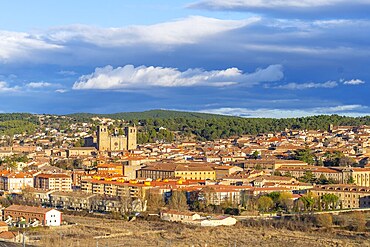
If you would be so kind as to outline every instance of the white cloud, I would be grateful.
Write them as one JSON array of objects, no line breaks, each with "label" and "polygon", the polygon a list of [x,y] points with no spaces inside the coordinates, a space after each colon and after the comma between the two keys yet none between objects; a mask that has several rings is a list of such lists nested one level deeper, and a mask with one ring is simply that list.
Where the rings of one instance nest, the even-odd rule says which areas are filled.
[{"label": "white cloud", "polygon": [[328,82],[320,83],[311,82],[307,83],[290,83],[283,85],[281,85],[274,88],[282,89],[295,90],[300,90],[318,88],[333,88],[338,86],[338,83],[334,81],[326,81]]},{"label": "white cloud", "polygon": [[0,93],[7,92],[11,92],[18,91],[19,89],[19,87],[18,86],[12,87],[9,86],[7,82],[3,81],[0,81]]},{"label": "white cloud", "polygon": [[55,91],[55,92],[60,93],[65,93],[69,91],[65,89],[58,89],[56,90]]},{"label": "white cloud", "polygon": [[58,74],[65,76],[73,76],[78,74],[74,71],[68,70],[61,70],[63,71],[59,71]]},{"label": "white cloud", "polygon": [[26,87],[35,89],[36,88],[42,88],[54,86],[53,84],[46,82],[31,82],[27,84],[26,83]]},{"label": "white cloud", "polygon": [[207,71],[200,69],[189,69],[185,71],[180,71],[176,68],[165,67],[143,66],[135,67],[132,65],[126,65],[123,67],[113,68],[112,66],[108,66],[101,68],[96,68],[94,73],[82,76],[73,84],[73,89],[121,89],[134,88],[157,87],[176,87],[199,86],[211,86],[220,87],[241,84],[249,86],[263,82],[268,82],[280,80],[283,76],[282,65],[271,65],[264,69],[258,69],[253,73],[247,74],[236,68],[230,68],[223,70],[217,70]]},{"label": "white cloud", "polygon": [[331,107],[319,108],[315,108],[318,109],[320,111],[330,113],[342,112],[351,111],[367,108],[367,107],[356,104],[352,104],[354,105],[342,105]]},{"label": "white cloud", "polygon": [[[253,17],[248,19],[238,20],[226,20],[197,16],[191,16],[186,18],[152,25],[139,25],[114,28],[101,28],[93,26],[83,25],[75,25],[53,28],[46,31],[32,32],[34,33],[18,32],[0,31],[0,62],[8,63],[18,59],[36,62],[48,59],[48,56],[34,56],[35,53],[41,52],[61,55],[80,52],[72,47],[87,43],[104,48],[111,48],[148,45],[160,49],[175,45],[194,44],[212,36],[246,26],[259,21],[260,17]],[[72,75],[67,72],[62,74]],[[83,54],[85,57],[89,54]]]},{"label": "white cloud", "polygon": [[324,54],[331,55],[344,55],[356,52],[357,51],[353,48],[349,47],[337,47],[331,48],[303,46],[286,45],[280,44],[281,45],[261,44],[247,44],[243,45],[243,47],[248,50],[268,52],[285,53],[293,53],[309,55],[314,56],[321,56]]},{"label": "white cloud", "polygon": [[270,118],[280,118],[301,117],[319,115],[329,115],[334,114],[350,116],[357,116],[370,115],[370,112],[360,112],[367,109],[367,107],[360,105],[338,105],[340,106],[326,107],[321,107],[302,109],[273,109],[263,108],[259,109],[237,108],[227,108],[209,109],[201,110],[198,112],[217,114],[234,116],[247,117]]},{"label": "white cloud", "polygon": [[343,81],[343,84],[348,85],[357,85],[364,84],[365,82],[365,81],[358,79],[353,79],[351,80]]},{"label": "white cloud", "polygon": [[31,58],[35,61],[39,59],[38,57],[34,57],[30,54],[32,54],[38,51],[42,51],[57,50],[61,48],[61,46],[54,44],[42,39],[41,37],[31,35],[27,33],[16,32],[2,31],[0,29],[0,61],[7,62],[11,61],[15,59],[20,58],[27,59],[25,58],[31,59]]},{"label": "white cloud", "polygon": [[190,17],[169,22],[166,22],[153,25],[141,26],[131,26],[120,28],[100,28],[82,25],[75,25],[67,27],[55,28],[51,30],[47,33],[46,38],[58,43],[65,43],[76,40],[86,42],[105,47],[132,45],[140,43],[150,44],[169,45],[194,44],[207,37],[246,26],[253,23],[258,22],[261,18],[255,17],[242,20],[224,20],[199,16],[190,16]]},{"label": "white cloud", "polygon": [[[205,0],[194,3],[189,6],[191,7],[206,7],[214,9],[238,9],[259,8],[264,9],[287,8],[294,8],[303,9],[308,8],[327,7],[339,5],[346,5],[348,2],[348,0]],[[349,3],[356,5],[370,5],[370,0],[353,0]]]}]

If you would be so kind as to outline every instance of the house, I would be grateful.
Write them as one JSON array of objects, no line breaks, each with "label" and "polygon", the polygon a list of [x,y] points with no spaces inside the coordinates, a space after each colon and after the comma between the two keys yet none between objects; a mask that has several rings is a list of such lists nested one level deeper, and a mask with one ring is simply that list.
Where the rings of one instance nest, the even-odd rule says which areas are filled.
[{"label": "house", "polygon": [[88,156],[92,156],[96,155],[97,151],[95,147],[73,147],[67,150],[67,157],[71,157]]},{"label": "house", "polygon": [[[14,231],[3,231],[5,232],[0,232],[0,241],[11,242],[16,242],[21,243],[23,241],[23,237],[25,238],[25,242],[27,242],[28,238],[29,237],[26,237],[21,233]],[[3,246],[8,246],[6,245],[5,245]]]},{"label": "house", "polygon": [[123,165],[121,164],[99,164],[97,167],[97,169],[98,173],[103,174],[116,174],[123,175]]},{"label": "house", "polygon": [[12,205],[4,209],[3,218],[6,223],[11,224],[23,224],[27,226],[35,226],[39,225],[46,226],[60,226],[62,222],[62,213],[59,211],[54,209],[48,208],[37,207],[21,205]]},{"label": "house", "polygon": [[185,211],[187,212],[182,212],[174,210],[168,210],[166,211],[162,211],[160,215],[161,219],[167,221],[185,222],[189,222],[201,219],[201,216],[198,214],[193,212]]},{"label": "house", "polygon": [[8,226],[6,222],[2,221],[0,221],[0,232],[3,232],[8,231]]},{"label": "house", "polygon": [[33,178],[32,174],[23,172],[16,172],[2,171],[0,178],[0,190],[7,191],[11,193],[17,193],[21,192],[23,188],[29,187],[33,187]]},{"label": "house", "polygon": [[275,184],[277,185],[294,184],[299,182],[294,178],[293,177],[275,176],[259,176],[261,177],[257,177],[253,182],[254,187],[256,187],[260,188],[265,187],[266,184]]},{"label": "house", "polygon": [[242,172],[243,170],[243,168],[236,166],[227,166],[223,165],[225,166],[218,166],[214,167],[214,168],[216,175],[216,179],[221,179],[225,177],[235,173],[238,172]]}]

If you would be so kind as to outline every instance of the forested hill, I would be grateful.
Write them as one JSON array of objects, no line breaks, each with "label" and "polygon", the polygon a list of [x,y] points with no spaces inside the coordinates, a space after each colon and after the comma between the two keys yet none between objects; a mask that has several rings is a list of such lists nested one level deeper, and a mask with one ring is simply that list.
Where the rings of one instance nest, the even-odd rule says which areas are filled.
[{"label": "forested hill", "polygon": [[[157,140],[172,141],[174,136],[173,131],[177,132],[177,136],[181,136],[195,138],[199,140],[212,140],[220,138],[225,138],[247,134],[254,134],[283,131],[285,128],[292,129],[325,130],[332,124],[336,126],[341,125],[349,125],[353,126],[366,125],[370,125],[370,116],[362,117],[350,117],[334,115],[324,115],[307,117],[278,119],[268,118],[247,118],[200,113],[175,111],[156,110],[141,112],[133,112],[109,114],[99,114],[79,113],[67,115],[69,118],[53,118],[51,125],[54,127],[62,130],[68,127],[71,123],[78,122],[92,122],[91,117],[103,117],[115,119],[123,119],[139,126],[139,142],[143,143]],[[38,116],[30,114],[0,114],[0,134],[8,134],[28,132],[32,132],[38,124]]]},{"label": "forested hill", "polygon": [[0,135],[11,135],[25,133],[23,132],[29,133],[33,133],[36,129],[36,127],[39,123],[38,116],[27,113],[3,113],[1,114],[0,115]]},{"label": "forested hill", "polygon": [[70,114],[67,116],[77,119],[89,119],[96,116],[99,117],[105,117],[115,119],[133,120],[146,119],[152,118],[153,119],[158,119],[181,118],[190,118],[209,119],[229,117],[232,118],[236,118],[236,117],[204,113],[192,112],[175,111],[169,110],[148,110],[150,111],[136,112],[125,112],[110,114],[103,114],[81,113]]},{"label": "forested hill", "polygon": [[307,117],[278,119],[268,118],[247,118],[209,114],[188,112],[159,110],[151,110],[153,111],[106,114],[73,114],[68,116],[75,118],[78,121],[87,120],[94,116],[106,117],[116,119],[123,119],[128,120],[143,127],[139,138],[141,143],[149,142],[154,140],[163,138],[167,140],[164,136],[172,137],[167,132],[162,135],[157,131],[159,127],[163,127],[170,131],[176,131],[185,136],[194,136],[198,139],[203,140],[211,140],[221,138],[226,138],[232,136],[239,136],[245,134],[255,134],[282,131],[286,128],[291,129],[327,130],[330,124],[337,125],[351,125],[355,126],[362,125],[370,125],[370,116],[356,118],[336,115],[324,115]]}]

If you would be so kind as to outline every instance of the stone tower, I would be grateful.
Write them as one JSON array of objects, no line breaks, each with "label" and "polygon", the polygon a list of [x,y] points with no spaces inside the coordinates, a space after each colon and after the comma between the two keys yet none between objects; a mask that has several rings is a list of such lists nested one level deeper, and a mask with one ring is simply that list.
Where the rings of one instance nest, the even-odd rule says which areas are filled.
[{"label": "stone tower", "polygon": [[331,132],[335,129],[334,128],[333,124],[330,124],[329,127],[328,132],[331,133],[333,133]]},{"label": "stone tower", "polygon": [[98,126],[97,129],[97,147],[99,151],[105,151],[109,150],[110,146],[110,141],[109,134],[107,126]]},{"label": "stone tower", "polygon": [[127,139],[127,150],[131,150],[136,149],[137,145],[137,129],[134,125],[133,127],[126,127],[125,130],[125,135]]}]

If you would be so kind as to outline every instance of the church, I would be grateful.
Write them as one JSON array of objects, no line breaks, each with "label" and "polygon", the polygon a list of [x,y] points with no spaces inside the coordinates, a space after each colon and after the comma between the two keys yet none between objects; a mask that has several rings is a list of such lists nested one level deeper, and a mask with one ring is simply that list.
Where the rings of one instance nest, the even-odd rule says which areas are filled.
[{"label": "church", "polygon": [[116,151],[131,150],[136,149],[137,145],[137,129],[135,126],[131,127],[124,127],[124,133],[120,133],[120,130],[117,128],[114,129],[112,134],[110,134],[107,126],[103,125],[97,126],[96,139],[96,143],[92,137],[85,138],[85,146],[94,146],[100,151]]}]

